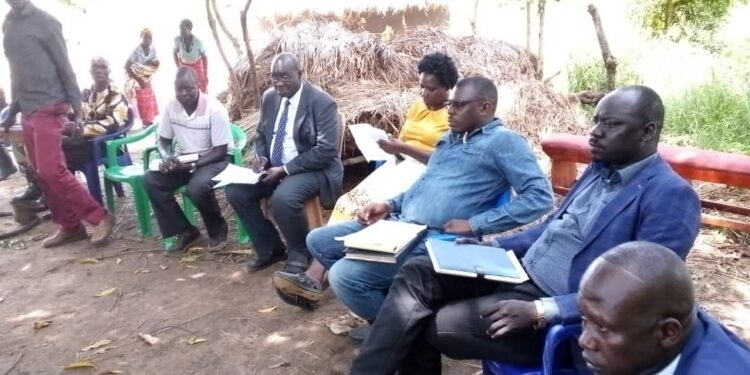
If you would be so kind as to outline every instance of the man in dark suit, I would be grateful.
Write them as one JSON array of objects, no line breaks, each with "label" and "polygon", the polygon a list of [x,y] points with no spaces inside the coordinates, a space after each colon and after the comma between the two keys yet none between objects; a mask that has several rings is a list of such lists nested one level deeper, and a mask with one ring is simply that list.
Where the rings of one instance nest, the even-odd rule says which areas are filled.
[{"label": "man in dark suit", "polygon": [[696,305],[691,276],[683,260],[668,248],[649,242],[631,242],[613,248],[594,261],[582,278],[578,301],[582,313],[583,331],[578,341],[588,368],[598,375],[658,374],[668,375],[711,374],[715,375],[750,374],[750,351],[745,343]]},{"label": "man in dark suit", "polygon": [[[332,207],[342,191],[343,169],[337,148],[341,135],[341,127],[335,101],[320,88],[302,79],[303,71],[296,57],[285,52],[276,56],[272,63],[271,77],[273,86],[264,93],[261,105],[261,114],[255,142],[255,157],[251,167],[257,172],[265,172],[260,182],[253,185],[229,185],[226,190],[227,198],[253,239],[255,254],[246,266],[250,272],[258,271],[289,256],[284,271],[299,273],[307,268],[310,257],[305,241],[309,229],[304,210],[304,201],[319,195],[323,207]],[[269,197],[272,215],[286,241],[286,250],[273,224],[263,214],[259,200]]]},{"label": "man in dark suit", "polygon": [[635,240],[654,242],[670,249],[685,259],[698,233],[700,222],[700,202],[695,191],[659,157],[657,148],[664,117],[664,107],[657,93],[645,86],[629,86],[617,90],[604,97],[597,106],[590,138],[592,165],[585,171],[556,212],[544,222],[519,233],[484,243],[488,245],[514,250],[530,278],[528,282],[516,285],[435,273],[429,257],[418,257],[408,260],[396,276],[370,333],[352,367],[352,374],[391,374],[398,369],[400,374],[441,373],[440,353],[456,358],[492,359],[521,364],[536,364],[540,361],[546,325],[580,320],[575,298],[583,272],[596,258],[616,245]]}]

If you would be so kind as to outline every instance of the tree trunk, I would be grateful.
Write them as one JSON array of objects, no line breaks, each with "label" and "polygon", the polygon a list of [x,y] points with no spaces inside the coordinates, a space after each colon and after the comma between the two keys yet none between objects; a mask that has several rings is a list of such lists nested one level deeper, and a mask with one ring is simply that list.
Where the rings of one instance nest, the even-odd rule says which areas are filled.
[{"label": "tree trunk", "polygon": [[220,12],[216,4],[216,0],[211,0],[211,4],[212,4],[216,20],[224,33],[231,42],[235,50],[238,57],[242,55],[242,52],[238,40],[229,30],[224,22]]},{"label": "tree trunk", "polygon": [[255,108],[259,108],[260,100],[260,96],[256,73],[257,73],[254,58],[251,47],[247,24],[247,14],[252,1],[253,0],[247,0],[244,8],[241,13],[240,17],[242,29],[243,38],[246,50],[246,56],[248,61],[248,65],[250,82],[250,92],[253,103],[252,104]]},{"label": "tree trunk", "polygon": [[212,13],[210,0],[206,0],[205,2],[208,22],[214,38],[221,57],[226,67],[230,74],[230,76],[233,72],[232,67],[226,55],[221,42],[220,37],[216,28],[216,22]]},{"label": "tree trunk", "polygon": [[538,0],[538,14],[539,22],[538,39],[538,43],[537,78],[541,80],[543,77],[543,71],[544,67],[543,60],[543,45],[544,27],[544,23],[546,4],[546,0]]},{"label": "tree trunk", "polygon": [[618,62],[616,58],[612,56],[611,52],[602,24],[597,8],[592,3],[588,7],[588,11],[592,18],[595,27],[597,38],[599,43],[606,72],[606,89],[610,91],[615,89],[616,82],[616,75]]},{"label": "tree trunk", "polygon": [[478,10],[479,0],[475,0],[474,2],[473,13],[472,20],[471,18],[470,24],[472,31],[472,35],[475,36],[477,35],[477,16]]},{"label": "tree trunk", "polygon": [[532,14],[531,9],[532,1],[534,0],[527,0],[526,3],[526,49],[528,53],[531,53],[531,32]]}]

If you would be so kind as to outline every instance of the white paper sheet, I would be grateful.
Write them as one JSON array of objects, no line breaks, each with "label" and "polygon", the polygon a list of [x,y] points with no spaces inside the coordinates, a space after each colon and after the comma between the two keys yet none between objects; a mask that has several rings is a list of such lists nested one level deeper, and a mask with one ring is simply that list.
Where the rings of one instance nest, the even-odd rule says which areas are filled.
[{"label": "white paper sheet", "polygon": [[262,175],[262,173],[256,173],[251,169],[238,166],[234,164],[229,164],[224,170],[211,179],[218,182],[214,187],[215,188],[222,187],[231,184],[253,184],[257,183]]},{"label": "white paper sheet", "polygon": [[378,146],[377,142],[379,140],[385,140],[390,139],[388,135],[383,129],[376,128],[369,124],[354,124],[348,126],[354,140],[357,146],[367,161],[385,161],[394,160],[394,156],[387,153]]}]

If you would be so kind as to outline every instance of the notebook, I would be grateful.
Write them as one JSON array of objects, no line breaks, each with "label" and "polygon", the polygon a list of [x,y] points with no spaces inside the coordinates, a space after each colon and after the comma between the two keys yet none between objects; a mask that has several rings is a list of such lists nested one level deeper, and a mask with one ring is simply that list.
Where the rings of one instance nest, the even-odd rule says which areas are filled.
[{"label": "notebook", "polygon": [[419,241],[426,232],[427,227],[423,225],[387,220],[381,220],[355,233],[345,236],[336,238],[336,240],[342,241],[347,250],[346,250],[345,258],[391,263],[395,263],[398,255],[417,241]]},{"label": "notebook", "polygon": [[427,239],[426,246],[435,271],[439,273],[465,277],[482,278],[495,281],[519,284],[529,280],[528,276],[513,252],[494,247],[468,244],[458,244],[450,241]]}]

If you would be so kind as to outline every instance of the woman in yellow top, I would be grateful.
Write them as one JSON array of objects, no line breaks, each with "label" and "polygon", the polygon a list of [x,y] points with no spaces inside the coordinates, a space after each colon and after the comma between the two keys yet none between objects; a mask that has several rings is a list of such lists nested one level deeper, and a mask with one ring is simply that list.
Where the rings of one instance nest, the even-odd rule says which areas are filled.
[{"label": "woman in yellow top", "polygon": [[420,94],[421,98],[412,104],[407,114],[398,138],[379,142],[380,147],[389,154],[397,155],[397,161],[388,162],[376,170],[352,190],[338,199],[328,224],[354,219],[356,210],[373,201],[388,199],[408,189],[424,171],[428,160],[438,142],[449,128],[447,109],[444,104],[448,99],[448,94],[458,80],[458,72],[453,59],[443,53],[433,53],[424,56],[417,65],[419,74]]}]

